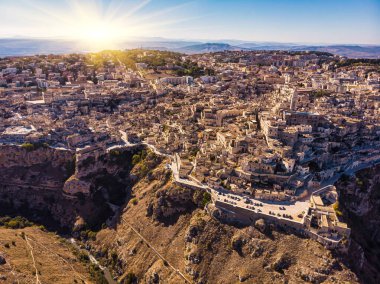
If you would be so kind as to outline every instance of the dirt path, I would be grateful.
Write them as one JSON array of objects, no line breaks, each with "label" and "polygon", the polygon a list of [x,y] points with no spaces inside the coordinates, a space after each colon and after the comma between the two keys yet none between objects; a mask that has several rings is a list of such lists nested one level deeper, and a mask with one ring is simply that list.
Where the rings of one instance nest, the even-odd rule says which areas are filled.
[{"label": "dirt path", "polygon": [[166,264],[176,273],[183,279],[184,279],[186,283],[194,283],[184,275],[180,270],[176,268],[159,252],[154,247],[150,242],[146,239],[130,224],[124,219],[122,219],[122,222],[134,231],[140,238],[143,242],[145,242],[148,246],[159,258],[163,260],[165,264]]},{"label": "dirt path", "polygon": [[33,252],[33,248],[29,241],[29,239],[25,234],[25,240],[30,249],[30,253],[32,258],[34,268],[35,268],[36,284],[42,284],[39,278],[39,274],[36,264]]},{"label": "dirt path", "polygon": [[52,251],[44,245],[38,242],[32,238],[28,238],[28,240],[33,242],[39,246],[40,246],[44,249],[49,253],[53,255],[69,266],[74,273],[85,283],[89,283],[74,267],[74,266],[65,259],[56,253]]}]

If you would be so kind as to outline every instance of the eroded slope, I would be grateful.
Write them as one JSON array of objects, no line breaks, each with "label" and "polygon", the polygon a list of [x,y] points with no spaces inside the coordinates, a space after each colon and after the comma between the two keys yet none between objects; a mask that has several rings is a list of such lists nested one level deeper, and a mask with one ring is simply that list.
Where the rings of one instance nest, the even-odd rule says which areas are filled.
[{"label": "eroded slope", "polygon": [[92,244],[94,250],[109,259],[107,264],[114,267],[121,283],[127,274],[133,274],[144,283],[183,283],[186,278],[197,283],[234,283],[238,281],[249,283],[333,283],[358,282],[355,276],[342,261],[317,242],[286,233],[272,225],[259,222],[254,226],[242,228],[220,223],[208,215],[202,207],[203,193],[179,187],[169,180],[167,171],[162,163],[135,184],[132,190],[135,196],[124,209],[114,229],[106,229],[98,233],[96,242]]},{"label": "eroded slope", "polygon": [[53,234],[45,232],[35,227],[20,229],[12,229],[0,228],[0,283],[36,283],[37,279],[42,283],[96,283],[91,277],[87,267],[82,263],[74,253],[73,248],[66,242]]}]

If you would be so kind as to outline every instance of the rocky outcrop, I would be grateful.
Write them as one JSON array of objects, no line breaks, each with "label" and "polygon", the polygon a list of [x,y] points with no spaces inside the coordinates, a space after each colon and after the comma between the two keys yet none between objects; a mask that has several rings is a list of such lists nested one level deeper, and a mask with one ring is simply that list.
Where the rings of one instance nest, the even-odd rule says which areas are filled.
[{"label": "rocky outcrop", "polygon": [[196,208],[196,205],[193,198],[194,192],[190,189],[178,187],[178,186],[173,184],[169,188],[161,189],[156,192],[156,198],[149,205],[147,209],[147,213],[151,213],[153,219],[162,222],[169,222],[174,220],[180,215],[185,213],[190,212]]},{"label": "rocky outcrop", "polygon": [[[115,228],[103,230],[98,233],[96,241],[90,244],[95,251],[108,251],[119,257],[114,269],[116,273],[120,271],[119,282],[128,272],[133,272],[140,281],[149,283],[158,278],[161,283],[182,283],[183,279],[179,272],[195,283],[308,283],[357,283],[356,277],[342,262],[317,242],[280,231],[258,222],[257,226],[239,227],[221,223],[204,211],[202,204],[203,191],[193,191],[179,187],[170,180],[166,181],[164,165],[160,165],[148,175],[138,180],[132,188],[133,199],[127,204]],[[213,213],[213,206],[207,206],[208,210]],[[113,264],[108,256],[105,263]]]},{"label": "rocky outcrop", "polygon": [[71,151],[40,146],[32,149],[13,145],[4,145],[0,147],[0,184],[33,186],[51,189],[58,189],[62,188],[64,182],[74,171],[75,164],[73,166],[74,153]]},{"label": "rocky outcrop", "polygon": [[364,283],[379,283],[380,279],[380,165],[372,168],[362,170],[350,177],[344,176],[336,185],[339,195],[339,210],[343,212],[343,217],[351,229],[351,240],[347,256],[351,261],[351,265]]},{"label": "rocky outcrop", "polygon": [[53,226],[55,230],[64,228],[71,230],[78,218],[83,218],[87,228],[99,228],[114,214],[109,204],[123,205],[128,192],[128,188],[132,183],[129,178],[129,174],[132,167],[132,157],[134,152],[142,149],[119,149],[112,152],[96,149],[92,151],[86,149],[86,153],[79,152],[76,156],[70,151],[62,149],[56,149],[41,145],[34,147],[15,146],[0,146],[0,206],[2,214],[20,214],[49,226]]},{"label": "rocky outcrop", "polygon": [[[258,283],[322,283],[343,282],[356,283],[357,279],[344,263],[317,242],[282,231],[258,219],[253,226],[240,227],[219,222],[216,218],[224,214],[210,205],[206,207],[211,214],[206,213],[204,209],[204,191],[180,187],[173,182],[171,174],[164,166],[166,162],[152,153],[137,153],[116,151],[87,160],[89,156],[85,157],[72,175],[72,179],[90,184],[87,194],[75,192],[76,183],[68,181],[70,195],[62,194],[64,178],[60,190],[35,187],[27,188],[16,185],[0,185],[0,207],[5,211],[15,210],[19,213],[28,208],[33,217],[44,218],[70,229],[74,226],[78,231],[94,225],[98,230],[108,218],[108,226],[98,232],[94,241],[88,240],[86,245],[93,250],[95,255],[103,258],[102,264],[111,268],[121,283],[130,276],[146,283],[181,283],[185,277],[196,283],[233,283],[237,282]],[[36,173],[41,172],[44,165],[34,164],[24,168],[29,174],[25,176],[28,182],[32,181],[30,172]],[[113,212],[108,204],[117,204],[120,209],[113,219],[109,219]],[[47,176],[58,174],[49,170]]]},{"label": "rocky outcrop", "polygon": [[74,176],[71,177],[65,181],[63,188],[63,191],[67,194],[75,196],[76,194],[80,193],[85,194],[89,194],[91,190],[91,185],[89,182],[85,181],[79,179]]},{"label": "rocky outcrop", "polygon": [[33,149],[29,149],[22,146],[10,145],[2,145],[0,148],[0,169],[16,167],[30,167],[43,164],[48,163],[54,168],[60,168],[65,166],[67,162],[72,160],[74,154],[71,150],[57,149],[49,147],[40,146]]},{"label": "rocky outcrop", "polygon": [[255,226],[260,232],[264,233],[266,231],[267,227],[264,219],[259,219],[255,221]]}]

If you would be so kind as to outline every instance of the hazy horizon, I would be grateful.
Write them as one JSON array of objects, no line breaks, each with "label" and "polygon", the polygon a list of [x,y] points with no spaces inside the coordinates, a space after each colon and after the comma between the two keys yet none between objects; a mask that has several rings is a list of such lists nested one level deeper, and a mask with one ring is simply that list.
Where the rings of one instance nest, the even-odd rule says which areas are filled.
[{"label": "hazy horizon", "polygon": [[[149,41],[154,42],[164,41],[171,42],[188,42],[211,43],[230,43],[236,42],[237,44],[246,43],[271,44],[281,44],[285,45],[289,44],[300,45],[307,45],[311,46],[316,45],[341,45],[348,46],[352,45],[365,46],[380,46],[380,43],[364,43],[346,42],[342,43],[330,42],[306,42],[286,41],[266,40],[268,41],[252,40],[242,40],[238,38],[218,38],[214,39],[204,38],[178,38],[156,37],[132,37],[124,40],[123,42]],[[42,40],[73,41],[77,40],[73,38],[57,37],[50,36],[42,37],[25,36],[19,35],[13,35],[15,36],[0,37],[0,40],[14,39],[29,40]]]},{"label": "hazy horizon", "polygon": [[0,4],[0,38],[21,38],[73,40],[81,44],[85,43],[91,45],[94,49],[115,48],[119,47],[120,43],[138,38],[163,38],[169,40],[198,41],[208,42],[223,41],[266,42],[304,44],[321,44],[380,45],[380,0],[346,1],[341,0],[331,1],[324,0],[318,1],[257,1],[197,0],[193,1],[183,0],[172,1],[166,0],[86,0],[82,1],[68,0],[59,1],[37,0],[22,0],[18,1],[4,0]]}]

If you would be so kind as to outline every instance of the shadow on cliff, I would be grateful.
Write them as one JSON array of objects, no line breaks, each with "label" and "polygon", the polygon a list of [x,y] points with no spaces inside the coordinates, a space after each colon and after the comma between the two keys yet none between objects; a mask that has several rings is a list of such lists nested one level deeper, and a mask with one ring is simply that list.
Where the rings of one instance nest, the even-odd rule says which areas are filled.
[{"label": "shadow on cliff", "polygon": [[380,165],[371,168],[362,170],[358,172],[353,176],[343,176],[336,184],[339,195],[339,205],[340,209],[343,213],[343,218],[351,229],[351,241],[348,249],[347,258],[350,264],[362,283],[380,283]]}]

